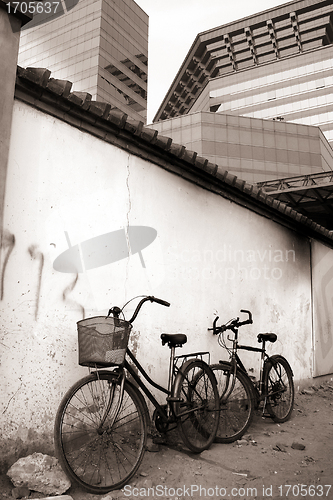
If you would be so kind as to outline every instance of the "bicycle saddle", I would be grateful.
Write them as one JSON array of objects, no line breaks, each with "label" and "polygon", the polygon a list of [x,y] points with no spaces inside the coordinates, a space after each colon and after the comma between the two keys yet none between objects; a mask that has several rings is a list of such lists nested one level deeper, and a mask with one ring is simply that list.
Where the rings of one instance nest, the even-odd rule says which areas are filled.
[{"label": "bicycle saddle", "polygon": [[257,335],[258,339],[259,344],[260,343],[263,341],[268,341],[274,343],[277,339],[277,335],[273,333],[261,333]]},{"label": "bicycle saddle", "polygon": [[173,347],[180,347],[187,342],[187,336],[184,334],[178,333],[180,334],[168,334],[165,333],[161,334],[162,345],[164,345],[167,343],[170,348]]}]

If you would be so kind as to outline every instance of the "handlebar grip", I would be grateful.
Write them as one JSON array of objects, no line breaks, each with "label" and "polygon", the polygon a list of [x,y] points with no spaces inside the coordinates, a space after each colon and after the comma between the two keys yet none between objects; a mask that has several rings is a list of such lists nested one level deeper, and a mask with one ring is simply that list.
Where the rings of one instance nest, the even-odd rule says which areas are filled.
[{"label": "handlebar grip", "polygon": [[150,300],[153,302],[155,302],[167,307],[171,306],[170,305],[170,303],[161,299],[157,298],[153,296],[150,296]]},{"label": "handlebar grip", "polygon": [[240,312],[248,314],[249,318],[247,321],[243,322],[243,324],[249,323],[250,324],[254,323],[253,322],[252,317],[252,313],[248,310],[243,310],[243,308]]}]

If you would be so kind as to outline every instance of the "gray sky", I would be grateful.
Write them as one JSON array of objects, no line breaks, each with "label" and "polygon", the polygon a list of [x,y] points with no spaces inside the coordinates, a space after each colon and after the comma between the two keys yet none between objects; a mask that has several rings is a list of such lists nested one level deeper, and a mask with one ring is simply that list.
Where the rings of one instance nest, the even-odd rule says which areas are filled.
[{"label": "gray sky", "polygon": [[197,34],[216,27],[271,8],[286,3],[280,0],[165,0],[136,0],[136,3],[149,15],[148,92],[148,124],[151,122],[189,50]]}]

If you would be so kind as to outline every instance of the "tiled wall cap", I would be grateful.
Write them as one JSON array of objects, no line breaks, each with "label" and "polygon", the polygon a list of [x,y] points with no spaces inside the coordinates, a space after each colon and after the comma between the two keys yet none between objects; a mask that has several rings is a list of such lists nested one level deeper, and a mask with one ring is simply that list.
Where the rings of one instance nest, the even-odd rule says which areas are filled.
[{"label": "tiled wall cap", "polygon": [[267,194],[261,190],[259,190],[257,194],[256,198],[261,201],[266,202],[267,198]]},{"label": "tiled wall cap", "polygon": [[178,144],[172,143],[170,147],[170,153],[171,153],[179,158],[181,158],[183,155],[186,148],[185,147],[185,146]]},{"label": "tiled wall cap", "polygon": [[128,118],[128,115],[117,108],[112,108],[109,113],[107,120],[109,121],[118,127],[122,129],[124,128]]},{"label": "tiled wall cap", "polygon": [[158,133],[158,131],[153,129],[150,129],[143,126],[141,134],[141,138],[146,141],[152,143],[150,144],[155,144]]},{"label": "tiled wall cap", "polygon": [[224,182],[227,176],[229,176],[229,172],[221,169],[219,169],[218,165],[210,164],[213,165],[215,167],[215,171],[214,176],[218,179]]},{"label": "tiled wall cap", "polygon": [[195,165],[196,157],[197,157],[197,153],[193,151],[186,149],[185,150],[181,158],[188,163],[190,163],[193,165]]},{"label": "tiled wall cap", "polygon": [[145,124],[141,121],[131,119],[133,118],[128,117],[124,128],[129,132],[135,135],[140,136],[144,125]]},{"label": "tiled wall cap", "polygon": [[207,171],[208,160],[200,156],[197,156],[195,162],[195,163],[197,167],[203,169],[201,170]]},{"label": "tiled wall cap", "polygon": [[244,191],[244,187],[246,183],[247,182],[241,179],[237,178],[236,177],[235,186],[238,188],[243,191]]},{"label": "tiled wall cap", "polygon": [[235,185],[237,178],[238,177],[229,173],[228,172],[226,176],[225,174],[224,180],[227,184],[234,185]]},{"label": "tiled wall cap", "polygon": [[156,138],[156,140],[155,145],[166,151],[169,151],[172,143],[172,139],[170,137],[162,136],[161,136],[158,134]]},{"label": "tiled wall cap", "polygon": [[74,94],[74,95],[82,100],[82,104],[80,105],[82,109],[87,110],[89,109],[92,98],[92,96],[90,93],[84,92],[77,92],[75,91],[71,93]]},{"label": "tiled wall cap", "polygon": [[54,79],[53,78],[49,78],[49,79],[46,86],[47,89],[56,94],[65,98],[69,98],[68,97],[71,91],[72,85],[70,81]]},{"label": "tiled wall cap", "polygon": [[48,82],[49,78],[52,72],[45,68],[35,68],[29,67],[24,70],[22,76],[21,74],[21,78],[23,78],[29,81],[41,86],[45,88]]},{"label": "tiled wall cap", "polygon": [[67,99],[70,102],[78,106],[81,106],[83,103],[83,99],[79,97],[79,96],[74,93],[70,93],[70,94]]},{"label": "tiled wall cap", "polygon": [[251,195],[253,191],[253,185],[249,184],[246,182],[243,188],[243,191],[248,194]]},{"label": "tiled wall cap", "polygon": [[[205,168],[205,171],[212,174],[212,175],[217,176],[218,170],[218,165],[211,162],[207,161]],[[224,171],[220,172],[222,176],[222,179],[224,179],[225,171],[223,172]]]},{"label": "tiled wall cap", "polygon": [[108,117],[111,109],[111,105],[109,103],[96,101],[91,101],[89,108],[89,112],[90,112],[104,119]]}]

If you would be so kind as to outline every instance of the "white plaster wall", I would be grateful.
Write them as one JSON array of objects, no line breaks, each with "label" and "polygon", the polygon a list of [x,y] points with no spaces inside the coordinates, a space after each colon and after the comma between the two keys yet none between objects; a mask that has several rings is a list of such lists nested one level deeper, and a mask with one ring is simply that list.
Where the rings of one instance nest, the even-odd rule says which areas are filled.
[{"label": "white plaster wall", "polygon": [[314,335],[314,376],[318,376],[333,373],[333,333],[332,329],[333,317],[332,305],[333,301],[333,250],[316,241],[313,241],[311,254],[313,271],[312,275],[313,295],[313,313]]},{"label": "white plaster wall", "polygon": [[[256,344],[256,333],[274,330],[278,335],[278,341],[270,347],[270,353],[281,352],[290,360],[297,381],[312,377],[310,261],[309,244],[307,240],[273,222],[162,169],[40,112],[16,100],[14,110],[5,205],[5,224],[6,236],[2,250],[1,351],[1,425],[3,429],[2,457],[9,456],[13,447],[19,451],[25,446],[43,443],[52,447],[52,431],[55,413],[61,397],[71,384],[88,370],[77,365],[77,343],[76,322],[83,317],[107,312],[110,305],[122,305],[135,295],[152,294],[172,303],[170,309],[147,303],[133,328],[132,346],[156,382],[166,384],[168,348],[160,345],[161,332],[185,332],[189,340],[182,352],[209,350],[212,363],[226,356],[208,330],[217,312],[223,322],[239,314],[240,308],[251,309],[255,324],[240,331],[240,342]],[[54,260],[71,245],[129,226],[148,226],[157,230],[157,239],[141,252],[146,266],[141,265],[139,254],[78,275],[58,272],[53,269]],[[259,358],[249,355],[244,357],[247,366],[257,368]],[[127,308],[129,318],[137,302]]]}]

